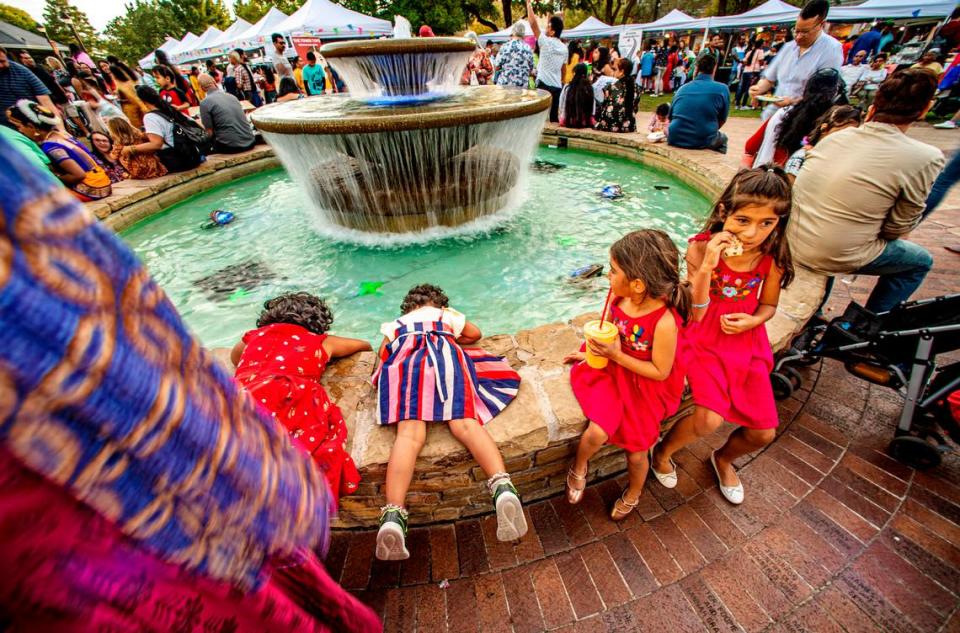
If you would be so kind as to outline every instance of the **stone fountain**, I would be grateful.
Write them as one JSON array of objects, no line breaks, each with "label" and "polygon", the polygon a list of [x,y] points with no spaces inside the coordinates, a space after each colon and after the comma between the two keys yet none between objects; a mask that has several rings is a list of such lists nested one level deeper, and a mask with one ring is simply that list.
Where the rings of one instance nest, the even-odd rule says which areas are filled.
[{"label": "stone fountain", "polygon": [[348,94],[319,96],[265,106],[250,116],[293,179],[302,185],[320,214],[329,222],[369,233],[402,233],[463,224],[494,214],[511,204],[520,192],[528,165],[536,148],[551,98],[546,92],[497,86],[459,86],[460,77],[475,47],[470,40],[458,38],[417,38],[334,43],[323,46],[321,52],[348,87]]}]

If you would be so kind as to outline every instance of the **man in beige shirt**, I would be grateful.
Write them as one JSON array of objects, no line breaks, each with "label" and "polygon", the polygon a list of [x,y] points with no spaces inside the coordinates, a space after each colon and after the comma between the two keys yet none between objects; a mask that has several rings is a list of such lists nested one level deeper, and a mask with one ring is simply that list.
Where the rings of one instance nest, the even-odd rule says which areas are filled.
[{"label": "man in beige shirt", "polygon": [[895,74],[881,84],[864,126],[840,131],[825,138],[809,152],[795,183],[793,216],[788,224],[787,233],[794,261],[815,272],[829,275],[844,274],[876,275],[879,279],[865,306],[874,312],[883,312],[908,299],[920,285],[933,264],[932,257],[923,247],[903,239],[919,224],[930,189],[944,162],[942,151],[905,135],[909,125],[924,115],[936,90],[936,79],[929,73],[919,70],[906,70]]}]

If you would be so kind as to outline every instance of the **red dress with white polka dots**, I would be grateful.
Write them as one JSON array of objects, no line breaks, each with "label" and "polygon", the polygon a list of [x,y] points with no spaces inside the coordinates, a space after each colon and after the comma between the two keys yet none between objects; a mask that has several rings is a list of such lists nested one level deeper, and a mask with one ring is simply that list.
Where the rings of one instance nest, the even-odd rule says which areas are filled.
[{"label": "red dress with white polka dots", "polygon": [[322,345],[327,335],[317,335],[295,324],[276,323],[247,332],[242,339],[246,345],[237,368],[236,379],[254,398],[259,405],[267,409],[289,432],[294,441],[311,454],[318,465],[324,472],[335,500],[341,495],[354,492],[360,480],[359,472],[345,448],[347,430],[340,410],[329,398],[320,381],[329,359]]}]

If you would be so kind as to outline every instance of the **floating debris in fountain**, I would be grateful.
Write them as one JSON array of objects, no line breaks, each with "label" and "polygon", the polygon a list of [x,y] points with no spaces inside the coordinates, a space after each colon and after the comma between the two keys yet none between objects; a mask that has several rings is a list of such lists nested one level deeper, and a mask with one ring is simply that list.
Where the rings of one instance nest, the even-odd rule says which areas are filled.
[{"label": "floating debris in fountain", "polygon": [[601,189],[600,194],[603,198],[610,199],[617,199],[623,197],[624,194],[621,185],[606,185]]},{"label": "floating debris in fountain", "polygon": [[381,295],[379,289],[387,282],[381,281],[361,281],[359,285],[358,292],[356,296],[360,297],[370,295]]},{"label": "floating debris in fountain", "polygon": [[576,238],[571,236],[557,236],[556,241],[559,246],[567,247],[576,245],[578,242]]},{"label": "floating debris in fountain", "polygon": [[252,260],[229,266],[193,282],[195,286],[203,290],[207,297],[214,301],[236,301],[249,295],[251,291],[266,282],[277,279],[277,275],[261,261]]},{"label": "floating debris in fountain", "polygon": [[235,215],[231,212],[220,209],[212,210],[209,215],[210,221],[201,225],[201,229],[208,229],[215,228],[227,225],[235,220]]},{"label": "floating debris in fountain", "polygon": [[601,276],[605,267],[601,264],[591,264],[575,269],[568,274],[568,278],[574,282],[586,280]]},{"label": "floating debris in fountain", "polygon": [[532,169],[537,172],[542,173],[553,173],[562,169],[567,168],[565,164],[558,163],[547,160],[537,159],[532,162]]},{"label": "floating debris in fountain", "polygon": [[665,190],[669,190],[671,188],[667,185],[654,185],[654,189],[661,191]]}]

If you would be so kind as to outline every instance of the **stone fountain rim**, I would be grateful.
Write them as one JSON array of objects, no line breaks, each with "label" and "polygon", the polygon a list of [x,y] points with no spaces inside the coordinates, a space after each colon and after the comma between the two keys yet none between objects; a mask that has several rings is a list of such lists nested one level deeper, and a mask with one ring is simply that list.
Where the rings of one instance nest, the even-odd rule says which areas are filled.
[{"label": "stone fountain rim", "polygon": [[435,37],[433,38],[413,38],[348,41],[324,44],[320,50],[321,55],[325,58],[363,57],[361,56],[428,53],[469,52],[475,50],[476,46],[471,39],[452,37]]},{"label": "stone fountain rim", "polygon": [[[420,108],[383,109],[382,116],[362,120],[348,117],[317,120],[279,119],[269,118],[270,110],[287,104],[272,104],[262,107],[251,114],[251,119],[259,131],[280,134],[355,134],[405,131],[451,127],[508,120],[541,113],[549,109],[552,96],[545,91],[501,86],[469,86],[462,89],[472,91],[495,90],[516,90],[524,96],[535,96],[521,102],[490,105],[473,105],[454,110],[443,110],[435,112],[426,112]],[[349,98],[328,95],[311,98]]]}]

